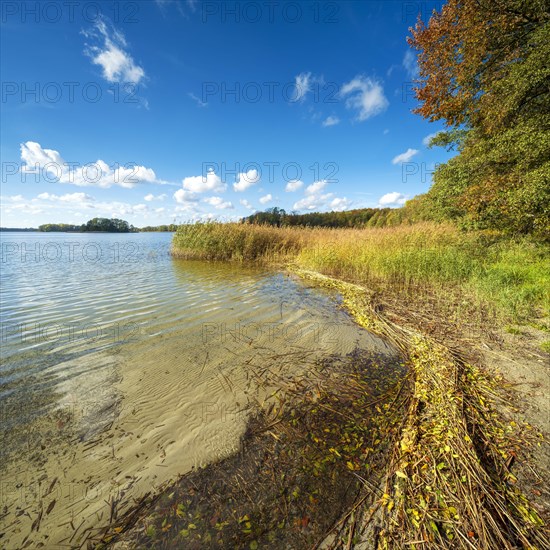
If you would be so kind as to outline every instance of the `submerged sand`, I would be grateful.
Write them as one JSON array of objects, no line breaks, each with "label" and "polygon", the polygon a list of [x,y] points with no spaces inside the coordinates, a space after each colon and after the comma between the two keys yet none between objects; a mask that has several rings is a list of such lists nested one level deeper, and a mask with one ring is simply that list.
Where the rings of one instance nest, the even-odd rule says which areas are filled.
[{"label": "submerged sand", "polygon": [[78,548],[146,494],[157,491],[180,475],[236,452],[247,422],[249,406],[266,396],[266,389],[258,387],[257,380],[272,370],[289,369],[296,373],[304,371],[329,354],[346,354],[358,348],[392,354],[384,342],[356,326],[347,314],[325,295],[307,289],[291,279],[280,276],[272,295],[248,297],[244,292],[241,300],[215,305],[199,318],[192,315],[184,322],[165,330],[141,328],[132,342],[60,365],[58,369],[63,372],[77,365],[82,373],[82,361],[90,361],[89,373],[63,381],[63,398],[56,409],[27,428],[28,450],[9,459],[2,472],[1,545],[7,548]]}]

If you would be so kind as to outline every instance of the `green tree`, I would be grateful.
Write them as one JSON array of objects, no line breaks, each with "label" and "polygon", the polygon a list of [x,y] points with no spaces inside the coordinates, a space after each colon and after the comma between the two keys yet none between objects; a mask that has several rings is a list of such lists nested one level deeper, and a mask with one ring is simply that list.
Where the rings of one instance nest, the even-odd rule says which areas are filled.
[{"label": "green tree", "polygon": [[464,219],[469,226],[494,228],[517,233],[533,233],[543,237],[550,233],[550,63],[550,15],[548,1],[542,0],[449,0],[439,12],[434,13],[426,26],[421,20],[412,31],[410,44],[419,51],[420,77],[416,92],[420,105],[415,111],[430,120],[444,120],[452,130],[437,137],[436,144],[458,147],[459,155],[435,171],[433,187],[424,199],[434,206],[439,216]]}]

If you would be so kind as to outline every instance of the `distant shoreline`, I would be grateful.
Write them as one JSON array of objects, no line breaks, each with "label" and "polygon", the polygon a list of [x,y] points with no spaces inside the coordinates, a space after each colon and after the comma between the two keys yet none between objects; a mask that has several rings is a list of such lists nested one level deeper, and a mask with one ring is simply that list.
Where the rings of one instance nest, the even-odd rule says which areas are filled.
[{"label": "distant shoreline", "polygon": [[138,229],[134,231],[119,232],[115,231],[64,231],[58,230],[46,231],[42,231],[37,228],[0,228],[0,232],[28,232],[51,233],[95,233],[118,234],[125,234],[145,232],[168,232],[173,233],[176,231],[165,230],[167,231],[161,231],[145,229]]}]

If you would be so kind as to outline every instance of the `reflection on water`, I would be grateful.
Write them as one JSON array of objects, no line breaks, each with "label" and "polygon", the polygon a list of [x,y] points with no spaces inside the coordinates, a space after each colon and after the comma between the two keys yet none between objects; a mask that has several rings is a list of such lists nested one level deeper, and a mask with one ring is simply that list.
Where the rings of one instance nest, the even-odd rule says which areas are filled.
[{"label": "reflection on water", "polygon": [[246,423],[245,405],[258,397],[249,375],[273,369],[302,370],[327,354],[347,354],[357,347],[389,352],[379,340],[356,327],[328,296],[311,290],[284,274],[240,265],[173,260],[169,254],[171,234],[74,234],[2,233],[2,364],[0,368],[0,435],[4,443],[0,456],[3,481],[1,527],[7,533],[2,543],[12,547],[33,544],[80,546],[96,525],[105,525],[116,501],[120,514],[130,501],[184,472],[235,451]]}]

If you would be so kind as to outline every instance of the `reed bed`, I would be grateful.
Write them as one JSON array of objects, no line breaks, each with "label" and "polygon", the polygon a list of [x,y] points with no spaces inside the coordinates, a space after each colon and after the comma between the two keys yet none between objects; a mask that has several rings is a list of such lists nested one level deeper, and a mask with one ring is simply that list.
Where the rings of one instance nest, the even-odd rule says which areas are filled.
[{"label": "reed bed", "polygon": [[385,293],[389,292],[407,297],[429,294],[442,303],[451,300],[460,315],[466,304],[474,309],[490,305],[496,312],[516,321],[548,316],[550,312],[550,247],[524,239],[511,239],[494,232],[462,232],[452,225],[427,223],[384,228],[344,229],[281,227],[241,224],[201,223],[180,226],[174,237],[172,252],[175,257],[188,259],[250,261],[272,263],[291,263],[299,267],[357,283]]}]

